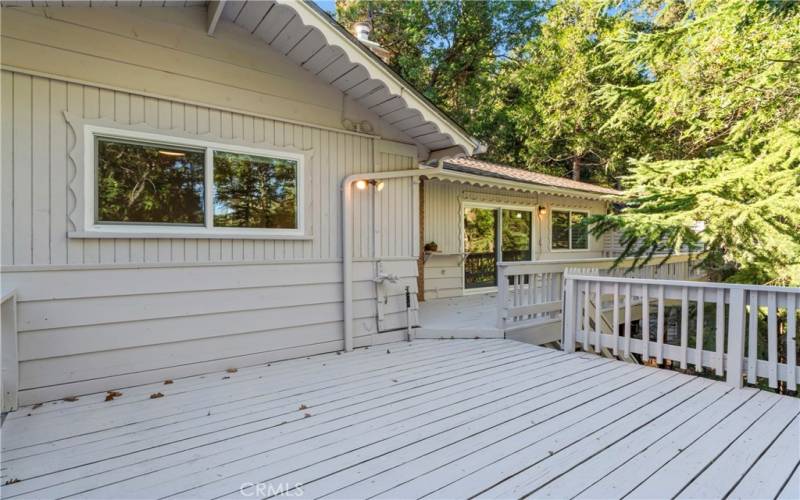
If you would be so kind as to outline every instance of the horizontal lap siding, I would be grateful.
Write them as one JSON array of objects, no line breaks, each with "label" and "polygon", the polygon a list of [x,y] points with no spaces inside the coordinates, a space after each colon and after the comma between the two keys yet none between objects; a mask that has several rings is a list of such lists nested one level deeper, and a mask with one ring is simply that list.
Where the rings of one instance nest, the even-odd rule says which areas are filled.
[{"label": "horizontal lap siding", "polygon": [[[3,69],[0,99],[3,114],[0,181],[2,222],[1,256],[3,286],[19,290],[21,401],[28,403],[239,366],[336,350],[342,348],[341,253],[341,179],[354,173],[412,168],[416,162],[416,147],[338,130],[343,116],[356,122],[368,119],[381,136],[405,140],[396,130],[289,60],[231,25],[220,25],[214,39],[205,35],[205,9],[64,9],[49,11],[3,9]],[[84,165],[81,157],[74,166],[67,157],[77,138],[64,117],[65,111],[78,122],[97,120],[133,129],[144,127],[164,133],[267,149],[313,150],[313,156],[305,166],[307,240],[175,239],[75,239],[67,213],[82,211],[82,193],[70,191],[70,182]],[[384,271],[397,274],[415,291],[417,243],[414,181],[392,180],[380,194],[371,189],[354,195],[353,228],[356,281],[354,286],[355,342],[357,346],[397,340],[399,332],[378,333],[374,259],[388,258]],[[383,330],[405,328],[405,300],[401,283],[391,289],[384,310]]]},{"label": "horizontal lap siding", "polygon": [[[22,289],[19,305],[19,343],[22,402],[34,402],[223,369],[342,349],[341,265],[337,262],[307,262],[292,264],[246,264],[116,269],[83,269],[4,273],[4,284]],[[397,340],[396,335],[377,332],[373,262],[355,263],[354,306],[356,345],[369,345]],[[405,300],[402,289],[407,284],[415,290],[416,262],[411,259],[385,262],[385,269],[402,277],[401,282],[390,288],[384,310],[387,324],[394,329],[405,327]]]}]

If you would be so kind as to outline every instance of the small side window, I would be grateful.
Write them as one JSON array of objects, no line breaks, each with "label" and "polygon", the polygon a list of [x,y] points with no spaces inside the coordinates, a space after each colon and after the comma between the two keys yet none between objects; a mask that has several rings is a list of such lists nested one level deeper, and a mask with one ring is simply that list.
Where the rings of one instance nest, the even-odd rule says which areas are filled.
[{"label": "small side window", "polygon": [[584,212],[557,210],[552,210],[551,247],[554,250],[583,250],[588,249],[589,238],[587,221],[588,217],[588,213]]},{"label": "small side window", "polygon": [[298,228],[297,203],[298,163],[292,160],[219,151],[214,151],[214,210],[213,223],[215,227],[294,229]]}]

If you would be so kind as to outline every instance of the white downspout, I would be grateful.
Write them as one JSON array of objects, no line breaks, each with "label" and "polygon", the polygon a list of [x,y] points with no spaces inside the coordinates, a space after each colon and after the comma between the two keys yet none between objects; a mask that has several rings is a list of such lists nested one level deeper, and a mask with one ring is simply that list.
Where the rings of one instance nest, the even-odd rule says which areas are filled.
[{"label": "white downspout", "polygon": [[420,168],[408,170],[354,174],[347,176],[342,182],[342,248],[343,310],[344,334],[344,345],[345,351],[353,351],[353,318],[352,309],[353,305],[352,288],[352,269],[353,263],[352,246],[352,216],[353,184],[359,180],[394,179],[416,177],[443,170],[443,163],[446,158],[440,158],[436,168]]}]

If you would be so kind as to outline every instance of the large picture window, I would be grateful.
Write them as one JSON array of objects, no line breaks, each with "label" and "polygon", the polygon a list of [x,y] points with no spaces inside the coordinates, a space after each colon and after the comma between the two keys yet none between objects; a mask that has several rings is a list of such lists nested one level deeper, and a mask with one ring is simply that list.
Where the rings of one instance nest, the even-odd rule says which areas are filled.
[{"label": "large picture window", "polygon": [[588,228],[587,219],[589,214],[587,212],[563,210],[553,210],[551,221],[551,246],[553,250],[583,250],[588,249]]},{"label": "large picture window", "polygon": [[92,217],[86,220],[92,229],[136,232],[219,233],[230,234],[240,230],[243,234],[298,234],[302,231],[301,202],[302,156],[212,144],[204,144],[193,140],[161,141],[152,135],[121,132],[120,136],[104,131],[92,133],[88,145],[94,146],[90,152],[95,164],[86,187],[94,189],[93,206],[86,205]]}]

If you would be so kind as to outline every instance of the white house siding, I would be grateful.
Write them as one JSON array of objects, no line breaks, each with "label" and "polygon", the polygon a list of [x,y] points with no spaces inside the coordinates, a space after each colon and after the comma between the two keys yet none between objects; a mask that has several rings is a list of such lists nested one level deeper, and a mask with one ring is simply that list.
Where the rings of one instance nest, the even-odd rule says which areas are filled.
[{"label": "white house siding", "polygon": [[[332,103],[329,89],[272,56],[262,57],[269,47],[245,45],[237,28],[223,26],[219,41],[205,36],[199,11],[182,18],[180,8],[167,15],[177,26],[171,33],[149,9],[63,9],[49,12],[59,20],[46,20],[37,9],[2,9],[2,60],[5,68],[2,72],[2,271],[3,288],[18,288],[21,404],[176,377],[342,349],[340,182],[351,173],[412,167],[418,154],[415,147],[335,129],[342,115],[340,92]],[[70,184],[77,172],[68,155],[77,138],[62,112],[81,120],[101,120],[128,128],[145,127],[164,133],[270,149],[312,150],[313,156],[307,165],[306,219],[310,240],[139,238],[95,239],[70,238],[70,211],[83,202]],[[414,215],[416,184],[408,179],[389,182],[381,193],[356,192],[354,216],[356,346],[401,339],[401,332],[378,333],[376,286],[371,280],[379,259],[387,272],[400,274],[403,283],[388,286],[381,331],[405,327],[405,283],[415,289],[418,236]],[[266,72],[264,65],[284,65],[291,83]],[[369,119],[370,113],[350,106],[345,112]],[[163,41],[170,58],[149,46]],[[375,122],[376,127],[392,137],[390,127]],[[151,58],[163,68],[142,67]],[[273,118],[284,113],[294,120]],[[109,53],[123,60],[107,60]]]},{"label": "white house siding", "polygon": [[[589,250],[577,251],[550,251],[550,215],[554,207],[585,210],[592,214],[605,214],[606,204],[602,201],[532,192],[523,192],[437,180],[429,180],[425,182],[424,242],[436,241],[440,253],[431,255],[425,263],[424,278],[426,299],[450,297],[462,295],[463,291],[463,205],[471,202],[492,205],[513,206],[530,209],[534,212],[534,259],[541,260],[599,257],[603,255],[603,239],[590,238]],[[547,215],[540,218],[537,209],[540,205],[547,208]]]}]

